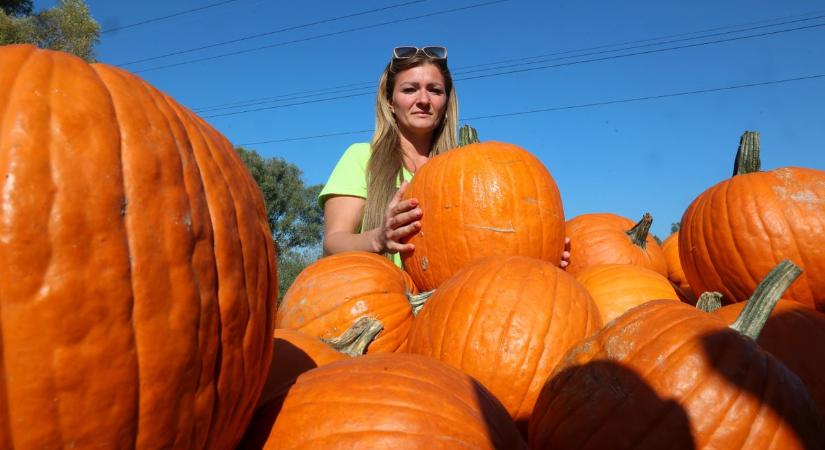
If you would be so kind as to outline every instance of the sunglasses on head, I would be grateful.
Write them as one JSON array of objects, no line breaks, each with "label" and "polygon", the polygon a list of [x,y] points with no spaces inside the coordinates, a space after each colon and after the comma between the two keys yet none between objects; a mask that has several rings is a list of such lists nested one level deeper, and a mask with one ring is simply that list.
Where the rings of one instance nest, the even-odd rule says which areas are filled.
[{"label": "sunglasses on head", "polygon": [[433,59],[447,59],[447,51],[446,47],[440,46],[428,46],[420,48],[413,46],[401,46],[393,48],[393,59],[406,59],[414,57],[421,51],[426,56]]}]

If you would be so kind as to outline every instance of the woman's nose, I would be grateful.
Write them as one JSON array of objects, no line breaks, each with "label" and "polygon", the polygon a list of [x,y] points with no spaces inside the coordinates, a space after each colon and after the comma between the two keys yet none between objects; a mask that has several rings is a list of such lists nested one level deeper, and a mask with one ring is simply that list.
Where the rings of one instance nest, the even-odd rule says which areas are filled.
[{"label": "woman's nose", "polygon": [[416,102],[421,105],[429,105],[431,102],[430,98],[429,93],[425,91],[420,91],[416,99]]}]

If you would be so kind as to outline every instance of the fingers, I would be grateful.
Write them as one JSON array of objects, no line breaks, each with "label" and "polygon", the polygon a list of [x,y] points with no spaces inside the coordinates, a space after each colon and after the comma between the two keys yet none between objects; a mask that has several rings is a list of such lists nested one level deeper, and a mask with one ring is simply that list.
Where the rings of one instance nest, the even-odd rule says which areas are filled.
[{"label": "fingers", "polygon": [[565,237],[564,240],[563,252],[561,257],[560,266],[563,269],[569,266],[571,253],[570,250],[570,245],[571,241],[570,237]]}]

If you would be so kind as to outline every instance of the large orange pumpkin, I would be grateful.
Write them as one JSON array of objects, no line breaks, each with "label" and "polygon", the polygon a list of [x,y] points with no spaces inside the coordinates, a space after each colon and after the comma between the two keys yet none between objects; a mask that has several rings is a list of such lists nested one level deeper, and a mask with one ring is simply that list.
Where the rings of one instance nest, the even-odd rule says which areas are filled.
[{"label": "large orange pumpkin", "polygon": [[748,132],[741,138],[736,175],[709,188],[692,202],[682,217],[679,242],[680,258],[687,280],[694,292],[717,291],[723,294],[725,304],[746,299],[751,295],[758,281],[782,258],[790,259],[804,270],[802,275],[786,294],[788,298],[825,312],[825,171],[798,167],[786,167],[764,172],[759,171],[758,132]]},{"label": "large orange pumpkin", "polygon": [[669,280],[659,273],[641,266],[626,264],[603,264],[586,268],[575,276],[576,280],[584,286],[590,294],[598,308],[602,321],[606,324],[630,309],[651,300],[666,299],[678,301],[679,297]]},{"label": "large orange pumpkin", "polygon": [[766,276],[767,289],[756,294],[752,306],[730,329],[723,320],[680,302],[653,301],[634,308],[570,351],[543,389],[530,422],[529,441],[531,449],[579,448],[602,449],[693,449],[697,448],[788,449],[825,448],[825,425],[804,385],[797,376],[753,341],[782,291],[794,277],[785,266]]},{"label": "large orange pumpkin", "polygon": [[681,265],[678,246],[678,241],[679,231],[677,230],[666,238],[663,242],[661,247],[665,256],[668,272],[667,277],[673,284],[677,293],[682,301],[695,306],[697,300],[696,294],[691,289],[688,283]]},{"label": "large orange pumpkin", "polygon": [[438,289],[415,320],[409,336],[408,351],[434,357],[461,370],[477,379],[499,398],[526,434],[527,424],[540,389],[546,379],[568,349],[601,328],[598,310],[587,292],[573,277],[549,262],[521,256],[492,256],[477,260],[458,272]]},{"label": "large orange pumpkin", "polygon": [[[757,340],[758,344],[780,360],[800,377],[817,403],[821,412],[825,417],[825,361],[820,350],[825,348],[825,314],[791,300],[780,300],[771,314]],[[728,323],[733,323],[748,302],[741,302],[720,308],[713,313]]]},{"label": "large orange pumpkin", "polygon": [[363,449],[475,449],[526,450],[527,446],[505,409],[483,386],[469,376],[435,359],[419,355],[400,353],[385,353],[367,355],[330,363],[302,374],[289,391],[272,428],[265,449],[315,450],[356,448]]},{"label": "large orange pumpkin", "polygon": [[431,158],[416,174],[405,193],[405,198],[418,198],[423,213],[421,231],[408,241],[416,247],[410,254],[402,255],[404,267],[422,292],[434,289],[464,266],[480,257],[494,255],[515,255],[528,256],[559,264],[564,244],[564,216],[560,194],[553,178],[543,164],[533,155],[524,149],[515,145],[497,142],[484,142],[467,145]]},{"label": "large orange pumpkin", "polygon": [[269,374],[251,421],[238,448],[246,450],[259,449],[263,447],[268,437],[276,417],[289,390],[299,376],[304,373],[317,367],[336,361],[346,359],[348,356],[334,349],[317,338],[293,329],[276,329],[274,333],[273,348],[273,358],[278,362],[270,367]]},{"label": "large orange pumpkin", "polygon": [[651,215],[646,213],[638,223],[634,224],[630,219],[611,213],[591,213],[577,216],[566,222],[566,233],[570,238],[570,260],[566,270],[574,275],[591,266],[603,264],[633,264],[648,268],[667,276],[667,265],[664,254],[660,246],[649,232],[653,220]]},{"label": "large orange pumpkin", "polygon": [[65,53],[40,50],[26,44],[0,47],[0,292],[2,355],[0,401],[0,448],[233,448],[250,418],[270,363],[277,284],[275,255],[260,192],[230,142],[197,116],[139,78],[109,65],[88,63]]},{"label": "large orange pumpkin", "polygon": [[328,340],[339,338],[354,326],[359,319],[368,317],[376,320],[382,329],[366,348],[366,352],[393,352],[403,348],[413,319],[413,310],[410,303],[410,296],[415,290],[408,277],[388,259],[378,254],[360,251],[351,251],[324,257],[308,266],[298,275],[284,296],[277,313],[275,327],[297,329],[312,336]]}]

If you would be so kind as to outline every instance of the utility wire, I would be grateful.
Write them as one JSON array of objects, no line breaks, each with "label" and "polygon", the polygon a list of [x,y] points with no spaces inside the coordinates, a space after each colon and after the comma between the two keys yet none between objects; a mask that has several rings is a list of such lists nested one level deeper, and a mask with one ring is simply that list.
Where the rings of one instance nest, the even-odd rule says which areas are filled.
[{"label": "utility wire", "polygon": [[[635,52],[625,54],[613,55],[576,61],[510,70],[501,72],[454,78],[454,82],[493,77],[538,70],[562,67],[588,63],[670,51],[742,40],[751,38],[760,37],[820,27],[824,27],[825,23],[748,35],[690,44]],[[372,94],[369,92],[329,97],[320,99],[303,101],[286,104],[247,109],[243,110],[202,116],[204,118],[214,118],[288,107],[312,103],[316,103]]]},{"label": "utility wire", "polygon": [[188,53],[258,38],[295,30],[342,20],[401,7],[413,4],[426,2],[430,0],[414,0],[379,8],[357,12],[350,14],[292,26],[271,31],[246,36],[239,38],[172,52],[161,55],[134,60],[115,65],[122,67],[130,65]]},{"label": "utility wire", "polygon": [[145,20],[131,24],[105,29],[99,33],[104,34],[112,32],[135,27],[168,19],[218,6],[219,6],[237,1],[238,0],[226,0],[220,2],[171,14],[164,16]]},{"label": "utility wire", "polygon": [[[539,63],[628,50],[710,37],[795,23],[823,18],[825,15],[820,15],[813,17],[736,30],[722,33],[708,34],[686,39],[678,39],[631,47],[568,56],[559,58],[547,59],[506,66],[501,65],[506,63],[589,51],[606,48],[698,34],[725,29],[735,28],[773,21],[800,17],[821,12],[821,11],[798,16],[791,16],[717,28],[626,42],[621,44],[609,44],[575,50],[569,50],[519,58],[515,58],[489,63],[483,63],[459,67],[453,70],[453,74],[457,75]],[[320,95],[344,92],[349,92],[368,87],[374,87],[375,81],[353,83],[331,87],[296,92],[292,93],[233,102],[198,108],[194,110],[198,112],[205,112],[264,104],[277,100],[286,101]],[[471,70],[469,69],[496,65],[500,67]]]},{"label": "utility wire", "polygon": [[399,19],[328,33],[266,45],[258,47],[221,54],[213,56],[194,59],[181,62],[132,71],[134,73],[139,73],[186,65],[194,63],[254,52],[262,50],[296,43],[303,42],[365,30],[434,16],[477,8],[494,4],[506,2],[511,0],[494,0],[486,2],[429,13],[416,16]]},{"label": "utility wire", "polygon": [[[749,88],[825,78],[825,73],[783,79],[732,85],[720,87],[677,92],[664,94],[587,103],[543,108],[505,113],[464,117],[458,118],[462,122],[507,117],[549,112],[587,108],[594,107],[654,100],[727,91]],[[236,144],[240,146],[247,146],[286,142],[365,133],[373,132],[375,130],[358,130],[352,131],[330,133],[299,137],[269,140]]]}]

